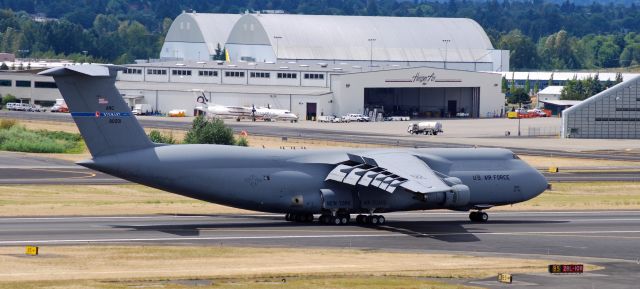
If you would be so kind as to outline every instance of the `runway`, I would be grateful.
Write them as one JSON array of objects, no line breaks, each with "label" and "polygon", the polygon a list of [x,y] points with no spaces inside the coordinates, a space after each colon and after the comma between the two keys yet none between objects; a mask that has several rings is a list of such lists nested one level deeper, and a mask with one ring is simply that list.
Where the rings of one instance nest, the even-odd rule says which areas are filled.
[{"label": "runway", "polygon": [[[434,252],[531,258],[560,259],[565,261],[598,264],[609,269],[577,277],[567,283],[568,278],[550,278],[546,275],[519,275],[516,279],[548,287],[583,288],[587,285],[600,285],[595,288],[632,288],[634,278],[640,268],[640,211],[570,212],[490,212],[490,221],[486,223],[470,223],[465,212],[433,212],[393,213],[385,214],[389,223],[382,227],[342,226],[332,226],[286,222],[281,215],[262,214],[252,215],[211,215],[71,217],[0,218],[0,246],[19,245],[37,245],[41,246],[98,243],[102,244],[123,243],[146,244],[152,243],[186,245],[203,244],[223,246],[362,248],[424,252]],[[483,282],[492,280],[471,280],[468,282]]]}]

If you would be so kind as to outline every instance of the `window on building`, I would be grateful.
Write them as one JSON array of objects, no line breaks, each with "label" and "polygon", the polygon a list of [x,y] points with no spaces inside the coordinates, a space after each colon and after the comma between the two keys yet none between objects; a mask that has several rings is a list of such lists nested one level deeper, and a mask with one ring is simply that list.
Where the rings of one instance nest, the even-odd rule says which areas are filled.
[{"label": "window on building", "polygon": [[164,69],[147,69],[147,74],[150,75],[166,75],[167,73],[168,72]]},{"label": "window on building", "polygon": [[314,73],[305,73],[304,75],[304,79],[320,79],[320,80],[324,79],[324,74]]},{"label": "window on building", "polygon": [[35,81],[34,86],[36,88],[57,88],[57,86],[55,82],[51,82]]},{"label": "window on building", "polygon": [[142,69],[130,68],[128,68],[123,71],[124,74],[142,74]]},{"label": "window on building", "polygon": [[190,70],[183,70],[175,69],[173,70],[172,71],[172,75],[183,76],[190,76],[192,75],[192,71]]},{"label": "window on building", "polygon": [[199,76],[212,77],[214,77],[218,76],[218,72],[213,70],[201,70],[198,72]]},{"label": "window on building", "polygon": [[31,87],[31,81],[21,80],[16,80],[16,87]]},{"label": "window on building", "polygon": [[225,77],[244,77],[244,72],[240,71],[225,71]]},{"label": "window on building", "polygon": [[270,73],[268,72],[251,72],[250,75],[251,78],[270,78]]},{"label": "window on building", "polygon": [[10,80],[6,80],[2,79],[4,80],[0,80],[0,86],[5,86],[10,87],[12,85],[12,81]]},{"label": "window on building", "polygon": [[297,78],[297,74],[295,73],[278,73],[277,76],[277,78],[282,79],[295,79]]}]

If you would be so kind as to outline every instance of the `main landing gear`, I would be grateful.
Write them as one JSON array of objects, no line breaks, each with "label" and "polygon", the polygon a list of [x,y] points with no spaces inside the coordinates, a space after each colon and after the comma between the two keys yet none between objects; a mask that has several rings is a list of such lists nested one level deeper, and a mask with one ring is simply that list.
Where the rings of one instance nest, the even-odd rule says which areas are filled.
[{"label": "main landing gear", "polygon": [[319,221],[321,224],[342,225],[347,225],[350,221],[350,215],[348,214],[336,214],[335,216],[326,214],[324,214],[320,216]]},{"label": "main landing gear", "polygon": [[385,217],[381,215],[359,215],[356,217],[356,221],[358,224],[369,225],[383,225],[386,221]]},{"label": "main landing gear", "polygon": [[480,211],[471,211],[469,215],[469,219],[473,222],[487,222],[489,218],[487,213]]},{"label": "main landing gear", "polygon": [[285,220],[295,222],[300,222],[309,223],[313,222],[314,218],[314,215],[309,213],[298,214],[294,213],[287,213],[285,216]]},{"label": "main landing gear", "polygon": [[[322,214],[318,220],[320,224],[333,225],[346,225],[350,223],[351,219],[350,214],[346,213],[339,213],[334,215],[328,214]],[[361,214],[356,216],[356,223],[362,225],[382,225],[386,223],[386,218],[381,215],[363,215]],[[307,213],[298,214],[296,213],[287,213],[284,218],[288,221],[304,223],[309,223],[313,222],[314,218],[313,214]]]}]

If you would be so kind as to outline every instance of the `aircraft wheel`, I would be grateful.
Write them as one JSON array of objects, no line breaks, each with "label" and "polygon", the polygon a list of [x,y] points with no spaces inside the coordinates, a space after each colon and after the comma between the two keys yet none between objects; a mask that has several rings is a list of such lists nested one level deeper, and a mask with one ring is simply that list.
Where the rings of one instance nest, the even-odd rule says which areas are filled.
[{"label": "aircraft wheel", "polygon": [[379,221],[378,216],[374,215],[375,216],[371,216],[370,219],[370,224],[374,225],[378,225]]},{"label": "aircraft wheel", "polygon": [[349,219],[345,216],[341,216],[340,218],[339,216],[340,224],[341,225],[346,225],[349,221]]},{"label": "aircraft wheel", "polygon": [[359,224],[363,224],[364,222],[364,217],[366,216],[362,215],[357,215],[356,219],[356,223]]},{"label": "aircraft wheel", "polygon": [[377,221],[378,225],[382,225],[386,222],[386,218],[384,216],[380,215],[379,217],[378,215]]},{"label": "aircraft wheel", "polygon": [[341,218],[337,217],[331,217],[331,224],[336,225],[340,225],[341,223]]},{"label": "aircraft wheel", "polygon": [[481,222],[487,222],[489,218],[487,213],[483,212],[478,212],[478,220]]},{"label": "aircraft wheel", "polygon": [[321,215],[319,219],[319,222],[322,224],[329,224],[330,222],[329,218],[331,217],[327,215]]},{"label": "aircraft wheel", "polygon": [[286,221],[290,221],[290,214],[288,213],[285,214],[285,219]]},{"label": "aircraft wheel", "polygon": [[307,215],[306,213],[306,218],[305,222],[309,223],[313,222],[314,218],[314,215],[310,213],[308,213]]},{"label": "aircraft wheel", "polygon": [[472,221],[477,221],[477,216],[478,212],[472,211],[471,213],[470,211],[469,218]]}]

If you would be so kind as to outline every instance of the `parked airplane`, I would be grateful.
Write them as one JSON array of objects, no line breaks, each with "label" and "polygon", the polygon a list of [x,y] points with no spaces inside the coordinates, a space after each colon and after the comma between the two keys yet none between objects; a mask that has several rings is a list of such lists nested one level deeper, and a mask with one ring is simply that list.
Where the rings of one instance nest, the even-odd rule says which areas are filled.
[{"label": "parked airplane", "polygon": [[210,104],[208,99],[202,90],[193,90],[194,93],[200,93],[195,100],[202,105],[196,108],[204,112],[208,116],[220,118],[232,118],[238,121],[242,119],[251,119],[254,121],[258,119],[267,121],[276,120],[281,120],[294,122],[298,122],[298,117],[294,114],[287,110],[279,109],[272,109],[270,106],[266,107],[260,107],[256,108],[255,105],[251,107],[235,106],[227,106],[214,104]]},{"label": "parked airplane", "polygon": [[69,66],[50,69],[40,73],[53,77],[64,98],[93,158],[77,164],[134,182],[193,198],[243,209],[284,214],[289,221],[311,222],[317,213],[321,223],[348,224],[351,214],[359,214],[356,218],[357,223],[384,224],[386,219],[380,213],[398,211],[440,209],[471,211],[469,216],[472,221],[488,221],[488,215],[483,211],[494,206],[513,204],[529,200],[547,189],[547,181],[538,171],[525,163],[509,150],[483,148],[415,149],[283,150],[277,150],[215,145],[165,145],[151,142],[114,85],[116,73],[121,68],[114,66]]}]

